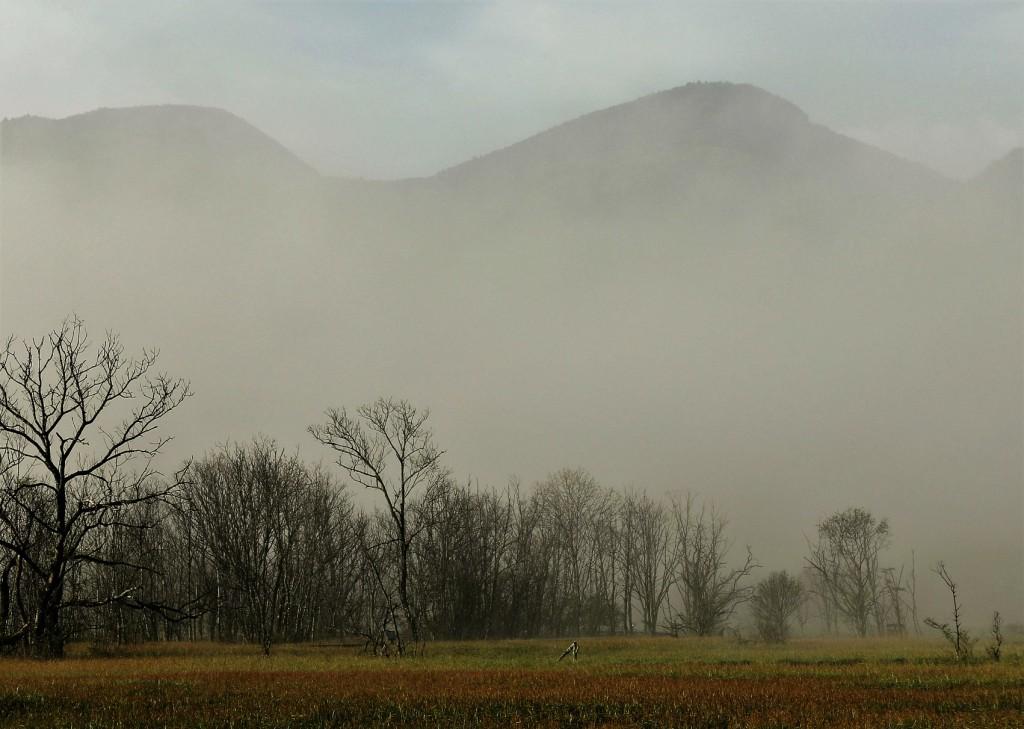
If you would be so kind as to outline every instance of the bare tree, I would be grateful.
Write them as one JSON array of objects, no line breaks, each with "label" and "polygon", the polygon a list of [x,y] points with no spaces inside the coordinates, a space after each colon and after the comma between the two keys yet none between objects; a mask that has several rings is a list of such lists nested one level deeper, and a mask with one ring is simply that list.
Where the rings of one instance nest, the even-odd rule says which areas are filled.
[{"label": "bare tree", "polygon": [[940,623],[929,617],[924,620],[926,625],[941,632],[953,650],[955,660],[965,662],[971,660],[976,639],[972,638],[963,624],[962,617],[962,606],[959,599],[959,589],[949,573],[944,563],[940,561],[934,569],[951,594],[953,606],[953,622],[952,626],[947,623]]},{"label": "bare tree", "polygon": [[[127,357],[117,336],[109,332],[97,348],[92,347],[82,320],[70,317],[58,329],[35,341],[8,339],[0,355],[0,545],[7,555],[2,575],[8,593],[13,574],[17,595],[17,623],[0,638],[0,644],[27,644],[37,656],[63,656],[66,633],[63,618],[66,612],[118,604],[173,612],[172,607],[154,603],[132,586],[113,594],[86,594],[75,586],[74,575],[85,566],[145,570],[128,557],[104,556],[104,542],[114,528],[146,530],[154,527],[137,505],[166,500],[181,484],[178,475],[164,481],[152,462],[170,438],[156,435],[160,422],[190,395],[188,382],[154,373],[158,352],[146,349],[138,359]],[[2,612],[12,612],[9,596]]]},{"label": "bare tree", "polygon": [[607,632],[615,635],[620,622],[619,618],[620,556],[622,549],[623,534],[618,519],[621,512],[621,496],[610,489],[603,489],[599,506],[592,525],[593,532],[590,568],[592,575],[592,589],[588,597],[586,630],[592,634]]},{"label": "bare tree", "polygon": [[809,572],[805,565],[798,579],[800,584],[803,597],[798,606],[795,615],[801,634],[805,634],[807,625],[811,617],[813,590],[813,574]]},{"label": "bare tree", "polygon": [[921,635],[921,629],[918,617],[917,601],[916,596],[916,554],[912,549],[911,554],[911,570],[907,590],[910,598],[909,605],[911,613],[911,619],[914,627],[915,635]]},{"label": "bare tree", "polygon": [[825,579],[820,571],[812,568],[809,564],[805,564],[803,572],[803,578],[807,588],[807,594],[814,602],[827,634],[834,634],[838,632],[839,626],[839,612],[833,586],[833,581]]},{"label": "bare tree", "polygon": [[676,548],[670,515],[663,504],[651,500],[644,493],[641,497],[628,496],[623,507],[623,517],[627,560],[625,566],[629,586],[640,607],[645,631],[653,635],[657,629],[662,608],[676,579]]},{"label": "bare tree", "polygon": [[555,626],[555,633],[567,628],[577,635],[586,632],[596,632],[599,626],[608,624],[608,613],[615,611],[615,599],[605,587],[601,568],[609,562],[608,541],[601,539],[615,511],[615,495],[602,488],[586,470],[566,468],[552,474],[538,486],[537,494],[542,510],[544,528],[553,538],[557,546],[556,564],[560,573],[559,578],[568,602],[569,626]]},{"label": "bare tree", "polygon": [[823,589],[843,617],[860,636],[866,636],[874,617],[879,633],[884,630],[884,619],[880,612],[882,584],[882,571],[879,564],[880,553],[888,544],[890,532],[886,519],[879,521],[869,512],[858,508],[851,508],[833,515],[818,525],[818,541],[810,545],[810,555],[805,559],[821,582]]},{"label": "bare tree", "polygon": [[396,599],[393,587],[396,562],[383,554],[386,546],[393,545],[391,518],[377,511],[373,519],[368,520],[360,535],[360,539],[365,575],[364,583],[366,620],[361,634],[367,639],[363,649],[372,647],[376,655],[390,656],[393,649],[400,656],[405,654],[406,644],[401,628],[399,615],[401,608]]},{"label": "bare tree", "polygon": [[241,619],[248,637],[260,644],[267,655],[278,636],[302,637],[305,630],[295,629],[310,619],[303,615],[314,602],[312,595],[322,588],[330,563],[335,559],[333,534],[345,531],[338,521],[348,515],[340,495],[323,471],[305,466],[296,455],[289,455],[271,440],[255,438],[249,446],[226,446],[190,466],[186,505],[207,560],[239,599]]},{"label": "bare tree", "polygon": [[[101,548],[101,556],[108,562],[130,562],[143,568],[121,565],[110,567],[93,564],[84,565],[72,574],[77,587],[92,594],[111,595],[133,590],[152,601],[170,605],[201,604],[176,587],[173,567],[168,549],[168,537],[171,520],[167,503],[150,501],[130,507],[131,518],[122,520],[128,523],[148,523],[152,528],[142,529],[113,525],[106,533]],[[106,643],[122,644],[142,640],[156,641],[166,637],[186,620],[166,620],[157,612],[134,609],[115,601],[109,605],[76,615],[75,625],[67,627],[90,633],[95,645]]]},{"label": "bare tree", "polygon": [[744,561],[738,567],[729,567],[728,554],[732,545],[725,532],[727,521],[716,509],[702,505],[698,508],[695,497],[688,493],[684,501],[673,503],[678,543],[676,573],[678,577],[676,584],[682,607],[671,616],[670,628],[676,633],[687,632],[702,636],[712,635],[722,630],[738,606],[750,598],[752,588],[743,584],[757,566],[748,546]]},{"label": "bare tree", "polygon": [[789,636],[789,621],[797,613],[805,599],[803,586],[799,580],[784,571],[772,573],[755,587],[751,601],[752,612],[755,619],[759,637],[768,642],[785,642]]},{"label": "bare tree", "polygon": [[306,465],[306,487],[301,490],[301,537],[297,541],[294,557],[286,574],[286,590],[280,614],[280,629],[284,639],[289,641],[312,640],[318,636],[341,635],[350,629],[355,609],[355,584],[358,578],[359,545],[353,506],[345,490],[337,485],[332,477],[321,468]]},{"label": "bare tree", "polygon": [[1005,641],[1002,631],[1002,619],[999,611],[994,611],[992,623],[990,630],[991,642],[986,648],[986,653],[993,662],[1001,662],[1003,644]]},{"label": "bare tree", "polygon": [[408,402],[382,398],[373,403],[359,407],[353,416],[344,409],[327,411],[327,423],[308,428],[312,436],[338,453],[337,463],[353,481],[383,495],[393,528],[391,543],[395,548],[398,566],[398,598],[414,642],[418,642],[421,636],[409,581],[411,545],[417,534],[409,520],[412,494],[418,489],[429,491],[446,481],[449,473],[440,465],[443,452],[435,445],[432,432],[427,426],[429,410],[420,411]]},{"label": "bare tree", "polygon": [[906,634],[906,601],[903,594],[909,591],[904,582],[904,570],[902,566],[898,569],[891,567],[882,568],[883,588],[879,609],[882,614],[886,633],[902,636]]},{"label": "bare tree", "polygon": [[619,526],[622,536],[618,557],[621,564],[622,598],[622,625],[624,634],[634,634],[633,598],[636,588],[634,584],[634,576],[637,570],[636,560],[637,542],[635,535],[635,511],[633,504],[637,498],[631,493],[625,496],[622,503]]},{"label": "bare tree", "polygon": [[520,637],[548,634],[560,634],[567,601],[562,582],[562,552],[557,534],[550,529],[543,502],[535,491],[528,499],[521,494],[518,482],[514,482],[509,494],[514,500],[514,528],[509,585],[509,593],[506,597],[505,623],[511,627],[510,635]]}]

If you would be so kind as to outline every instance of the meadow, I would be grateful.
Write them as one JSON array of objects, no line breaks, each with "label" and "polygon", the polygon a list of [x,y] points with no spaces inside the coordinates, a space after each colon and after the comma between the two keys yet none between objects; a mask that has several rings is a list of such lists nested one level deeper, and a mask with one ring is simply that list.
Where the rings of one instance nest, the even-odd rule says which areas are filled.
[{"label": "meadow", "polygon": [[535,640],[427,644],[421,656],[387,659],[361,654],[358,646],[277,646],[270,657],[262,657],[257,646],[161,643],[110,649],[75,644],[68,659],[54,662],[0,658],[0,727],[361,727],[365,726],[498,727],[745,727],[761,729],[791,727],[1024,727],[1024,643],[1009,644],[1001,663],[955,664],[938,642],[885,639],[797,639],[784,646],[739,643],[732,639],[665,638],[583,638],[578,663],[556,661],[567,641]]}]

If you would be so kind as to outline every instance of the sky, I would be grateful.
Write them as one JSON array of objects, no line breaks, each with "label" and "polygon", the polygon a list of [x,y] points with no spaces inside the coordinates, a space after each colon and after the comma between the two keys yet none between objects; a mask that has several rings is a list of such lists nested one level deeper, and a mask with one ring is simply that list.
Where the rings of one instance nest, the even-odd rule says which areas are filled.
[{"label": "sky", "polygon": [[1021,141],[1024,118],[1024,3],[660,3],[297,3],[47,2],[0,0],[0,115],[62,117],[102,107],[181,103],[222,107],[256,125],[326,174],[376,179],[427,175],[591,111],[695,80],[749,82],[793,101],[819,123],[958,177],[971,176]]}]

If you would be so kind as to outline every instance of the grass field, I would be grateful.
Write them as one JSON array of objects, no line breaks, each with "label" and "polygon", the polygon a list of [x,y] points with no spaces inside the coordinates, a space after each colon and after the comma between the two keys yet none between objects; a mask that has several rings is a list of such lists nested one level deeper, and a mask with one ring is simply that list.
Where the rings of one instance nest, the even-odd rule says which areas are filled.
[{"label": "grass field", "polygon": [[57,663],[0,658],[0,727],[261,727],[460,726],[747,727],[1024,727],[1024,644],[1009,645],[1002,663],[952,664],[939,643],[884,640],[796,640],[786,646],[740,645],[726,639],[582,639],[579,663],[554,663],[566,641],[508,641],[429,644],[421,657],[391,660],[365,656],[350,647],[281,646],[267,659],[255,647],[200,644],[156,644],[136,646],[114,656],[94,656],[87,646],[74,646],[71,658]]}]

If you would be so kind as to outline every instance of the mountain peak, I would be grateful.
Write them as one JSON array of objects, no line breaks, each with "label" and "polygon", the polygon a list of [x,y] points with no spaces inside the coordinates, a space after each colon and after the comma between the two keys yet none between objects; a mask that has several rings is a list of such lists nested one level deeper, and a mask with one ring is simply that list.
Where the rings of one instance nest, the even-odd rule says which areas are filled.
[{"label": "mountain peak", "polygon": [[754,113],[760,118],[769,117],[790,123],[807,123],[808,117],[797,105],[752,84],[724,82],[691,82],[684,85],[651,94],[631,102],[640,104],[657,102],[682,103],[691,104],[708,114],[737,113]]},{"label": "mountain peak", "polygon": [[607,168],[657,167],[690,158],[695,150],[719,149],[724,153],[750,156],[764,160],[778,159],[810,125],[806,114],[795,105],[755,86],[720,82],[710,83],[697,82],[669,89],[584,115],[505,148],[441,172],[438,177],[456,183],[481,176],[523,176],[530,170],[546,175],[570,168],[592,167],[595,160],[603,160]]},{"label": "mountain peak", "polygon": [[758,203],[764,184],[787,184],[836,200],[844,196],[878,197],[883,191],[933,189],[942,184],[935,174],[813,123],[798,106],[754,85],[715,82],[686,84],[581,116],[525,140],[438,173],[437,179],[451,188],[487,190],[497,198],[541,205],[560,205],[578,215],[581,211],[598,212],[629,205],[690,204],[700,208],[704,195],[714,197],[714,190],[730,189],[734,193],[722,207]]},{"label": "mountain peak", "polygon": [[239,117],[223,109],[190,105],[155,105],[117,108],[103,108],[59,119],[31,116],[4,120],[1,126],[5,163],[36,165],[58,160],[79,168],[133,169],[143,167],[159,173],[160,169],[209,166],[234,170],[240,176],[263,168],[295,178],[315,176],[314,170],[272,138]]}]

